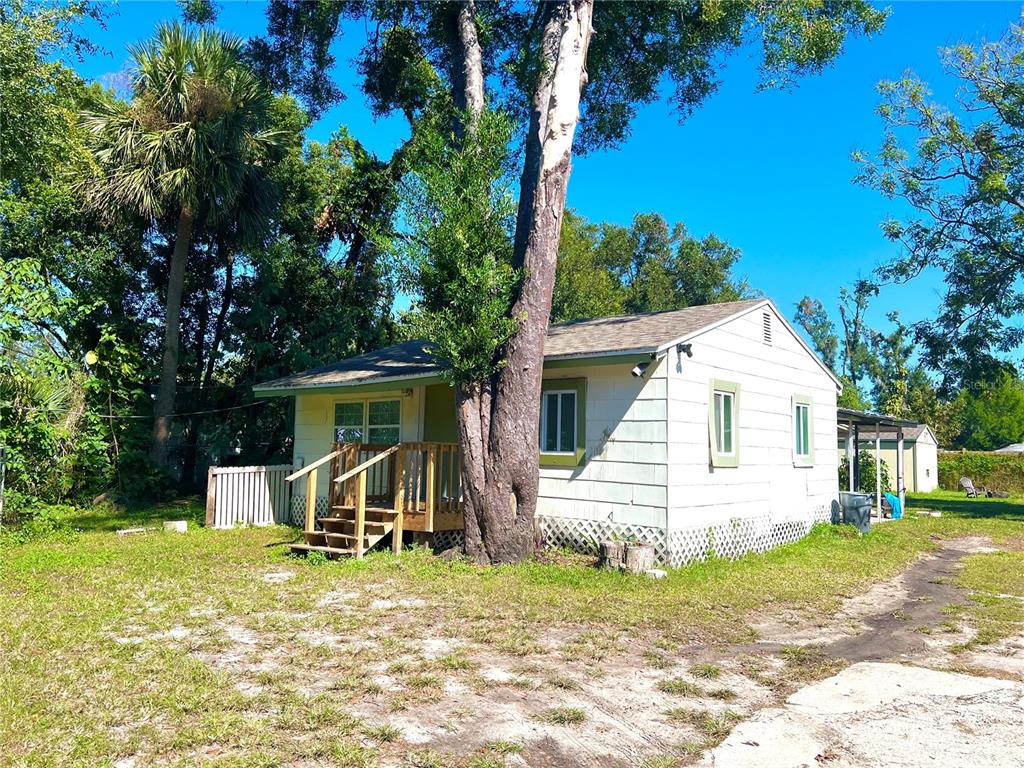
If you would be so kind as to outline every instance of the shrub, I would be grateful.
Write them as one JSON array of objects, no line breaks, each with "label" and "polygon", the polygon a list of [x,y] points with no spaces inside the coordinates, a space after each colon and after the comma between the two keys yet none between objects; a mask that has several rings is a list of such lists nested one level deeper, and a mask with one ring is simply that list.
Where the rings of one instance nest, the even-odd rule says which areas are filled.
[{"label": "shrub", "polygon": [[965,476],[971,478],[975,485],[1006,492],[1017,495],[1024,494],[1024,454],[999,454],[990,452],[970,451],[960,452],[940,452],[938,458],[938,478],[940,487],[947,490],[960,490],[959,479]]},{"label": "shrub", "polygon": [[[876,470],[874,453],[862,449],[859,453],[859,486],[856,490],[865,493],[875,493],[876,487]],[[849,467],[844,456],[840,456],[839,473],[839,489],[844,490],[849,489]],[[883,459],[881,463],[881,481],[883,492],[892,490],[887,462]]]},{"label": "shrub", "polygon": [[71,530],[68,524],[76,512],[76,508],[68,505],[39,503],[16,491],[5,492],[3,514],[3,526],[0,530],[0,546],[22,544],[33,539],[68,534]]}]

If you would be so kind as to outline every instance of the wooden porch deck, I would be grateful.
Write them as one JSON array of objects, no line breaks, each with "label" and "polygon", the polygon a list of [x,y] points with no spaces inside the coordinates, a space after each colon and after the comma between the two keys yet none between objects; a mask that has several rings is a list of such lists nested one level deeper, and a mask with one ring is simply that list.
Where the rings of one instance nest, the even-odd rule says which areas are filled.
[{"label": "wooden porch deck", "polygon": [[[457,443],[410,442],[393,445],[358,443],[334,443],[329,454],[285,478],[290,482],[306,478],[306,509],[303,544],[292,545],[292,552],[321,552],[331,557],[352,556],[357,558],[391,534],[393,552],[400,551],[403,531],[427,533],[463,529],[460,470],[461,455]],[[328,515],[316,518],[316,492],[320,468],[326,466],[329,473]]]}]

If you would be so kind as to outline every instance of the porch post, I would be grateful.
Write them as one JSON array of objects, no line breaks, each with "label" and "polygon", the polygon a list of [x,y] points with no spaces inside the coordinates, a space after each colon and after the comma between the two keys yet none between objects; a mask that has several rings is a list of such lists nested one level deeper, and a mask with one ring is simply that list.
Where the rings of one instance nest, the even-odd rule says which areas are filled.
[{"label": "porch post", "polygon": [[851,473],[851,491],[857,491],[860,487],[860,476],[859,453],[859,425],[854,425],[854,459],[853,470]]},{"label": "porch post", "polygon": [[404,448],[400,447],[396,453],[394,459],[395,472],[394,509],[395,513],[393,522],[392,537],[392,550],[394,554],[400,554],[402,547],[406,482],[406,454]]},{"label": "porch post", "polygon": [[901,509],[905,508],[905,473],[904,442],[904,435],[902,427],[897,427],[897,458],[896,462],[897,482],[897,494],[900,501]]},{"label": "porch post", "polygon": [[881,468],[880,445],[880,423],[876,421],[875,428],[875,452],[876,474],[876,510],[879,520],[882,519],[881,496]]},{"label": "porch post", "polygon": [[854,455],[853,440],[854,428],[852,420],[848,422],[845,450],[849,473],[848,482],[848,491],[853,492],[855,488],[854,483],[855,474],[854,467]]}]

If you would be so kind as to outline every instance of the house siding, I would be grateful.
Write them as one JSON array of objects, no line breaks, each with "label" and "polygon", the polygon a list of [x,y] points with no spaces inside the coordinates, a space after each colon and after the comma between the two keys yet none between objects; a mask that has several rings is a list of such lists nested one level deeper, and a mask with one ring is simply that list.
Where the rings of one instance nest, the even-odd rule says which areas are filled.
[{"label": "house siding", "polygon": [[538,514],[542,516],[664,528],[666,522],[667,484],[667,437],[666,410],[667,376],[664,363],[652,364],[644,377],[633,377],[629,364],[564,368],[546,372],[545,380],[564,378],[586,378],[586,454],[582,467],[540,467]]},{"label": "house siding", "polygon": [[[799,519],[828,508],[837,495],[836,384],[770,306],[756,309],[688,340],[692,343],[692,359],[671,349],[667,360],[668,380],[668,528],[720,524],[736,518],[770,515],[773,520]],[[712,467],[710,463],[709,412],[709,382],[716,379],[740,384],[737,437],[739,449],[739,467]],[[813,435],[814,461],[812,466],[795,466],[792,405],[795,394],[813,397]],[[763,312],[771,312],[772,343],[763,343]]]}]

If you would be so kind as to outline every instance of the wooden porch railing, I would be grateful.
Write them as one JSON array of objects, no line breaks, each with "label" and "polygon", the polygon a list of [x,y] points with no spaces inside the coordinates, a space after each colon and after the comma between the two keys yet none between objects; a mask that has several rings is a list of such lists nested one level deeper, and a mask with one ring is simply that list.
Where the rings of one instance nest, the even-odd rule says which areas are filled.
[{"label": "wooden porch railing", "polygon": [[315,527],[316,494],[319,468],[339,456],[339,451],[333,450],[332,452],[303,468],[289,475],[284,479],[288,482],[293,482],[304,476],[306,477],[306,490],[305,531],[312,531]]},{"label": "wooden porch railing", "polygon": [[398,473],[394,497],[395,508],[412,514],[425,516],[424,531],[435,531],[438,516],[444,515],[450,518],[442,528],[449,528],[451,516],[461,516],[461,454],[458,444],[416,442],[400,444],[402,449],[397,459]]},{"label": "wooden porch railing", "polygon": [[354,509],[354,534],[356,557],[361,557],[367,507],[393,514],[392,538],[394,552],[400,551],[403,529],[426,532],[462,528],[460,460],[459,446],[454,443],[409,442],[400,444],[334,443],[329,454],[285,478],[291,482],[306,477],[306,503],[305,532],[316,531],[316,492],[319,468],[330,462],[329,468],[328,515],[333,515],[336,509]]}]

